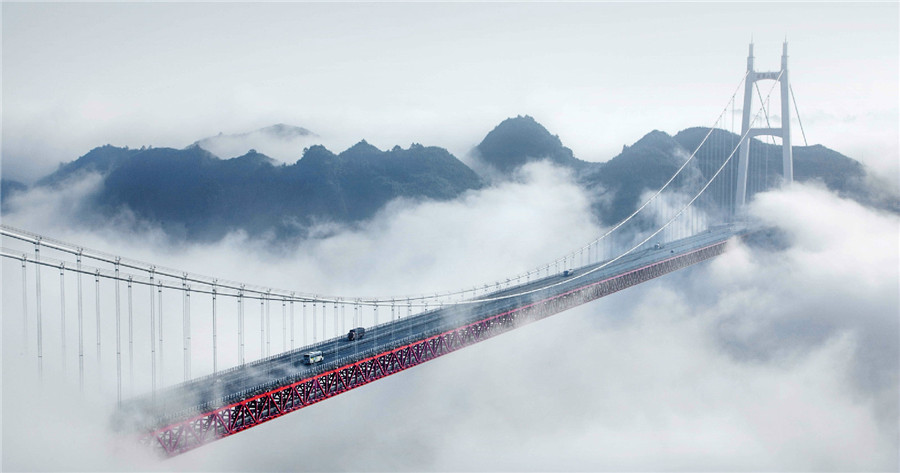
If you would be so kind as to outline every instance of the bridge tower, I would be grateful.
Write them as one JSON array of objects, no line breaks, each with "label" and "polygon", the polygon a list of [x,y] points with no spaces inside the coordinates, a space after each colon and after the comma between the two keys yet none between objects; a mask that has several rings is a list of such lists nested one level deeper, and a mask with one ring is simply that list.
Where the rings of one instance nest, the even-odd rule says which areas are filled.
[{"label": "bridge tower", "polygon": [[[783,54],[781,60],[781,70],[774,72],[757,72],[754,68],[753,43],[749,44],[749,52],[747,63],[748,73],[745,82],[745,90],[742,117],[742,127],[741,136],[746,136],[740,147],[738,167],[738,182],[735,201],[736,210],[740,209],[745,205],[747,194],[747,178],[751,137],[763,135],[780,136],[782,140],[783,172],[784,184],[792,183],[793,177],[793,164],[790,131],[790,102],[789,95],[790,91],[787,61],[787,40],[783,44]],[[781,128],[750,128],[750,117],[754,84],[760,80],[776,80],[780,81],[781,107]]]}]

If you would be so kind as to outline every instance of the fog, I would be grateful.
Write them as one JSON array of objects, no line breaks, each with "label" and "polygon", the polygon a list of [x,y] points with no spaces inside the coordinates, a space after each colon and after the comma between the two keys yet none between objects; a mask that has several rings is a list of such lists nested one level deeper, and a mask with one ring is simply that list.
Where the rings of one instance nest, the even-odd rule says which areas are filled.
[{"label": "fog", "polygon": [[[21,272],[18,261],[3,259],[3,311],[3,351],[3,470],[127,470],[134,469],[235,471],[310,470],[819,470],[894,470],[898,468],[898,279],[897,217],[869,210],[817,187],[796,184],[788,190],[762,194],[751,204],[751,215],[783,231],[784,248],[772,250],[734,241],[726,255],[522,328],[161,463],[125,435],[111,431],[109,417],[116,397],[110,383],[115,363],[107,360],[104,389],[95,391],[96,375],[87,367],[88,400],[80,401],[70,359],[66,382],[58,378],[58,299],[50,268],[44,271],[45,371],[54,384],[35,387],[33,352],[25,356],[21,343]],[[591,223],[588,200],[564,172],[542,163],[527,166],[517,180],[466,194],[451,203],[395,201],[360,229],[328,228],[327,236],[289,248],[235,234],[216,244],[172,246],[156,229],[126,234],[114,219],[104,229],[72,227],[70,207],[98,181],[88,178],[57,194],[32,191],[13,200],[4,223],[116,254],[222,278],[322,294],[387,295],[469,287],[534,267],[592,239],[600,230]],[[209,358],[202,299],[194,301],[195,377],[210,369]],[[248,357],[258,357],[258,307],[248,311]],[[182,377],[176,342],[164,375],[169,383]],[[224,334],[234,317],[223,301],[219,319]],[[147,364],[139,361],[135,375],[146,390]],[[233,348],[221,350],[220,364],[235,360]],[[171,321],[167,339],[178,340],[178,327]],[[86,307],[92,307],[91,290],[86,289]],[[138,323],[136,341],[147,335]],[[67,308],[71,333],[74,310]]]},{"label": "fog", "polygon": [[275,130],[263,128],[258,130],[234,134],[224,134],[208,137],[198,141],[199,146],[224,159],[245,155],[250,150],[254,150],[276,160],[292,164],[300,158],[303,149],[315,144],[321,144],[326,143],[321,137],[313,133],[302,134],[292,129],[287,129],[282,134]]}]

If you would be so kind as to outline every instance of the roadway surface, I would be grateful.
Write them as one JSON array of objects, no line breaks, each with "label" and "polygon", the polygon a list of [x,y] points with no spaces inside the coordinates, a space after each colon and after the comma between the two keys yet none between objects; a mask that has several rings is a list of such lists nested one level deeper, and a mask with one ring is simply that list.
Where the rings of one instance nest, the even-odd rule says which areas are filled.
[{"label": "roadway surface", "polygon": [[[721,226],[694,236],[666,244],[661,249],[648,244],[649,248],[638,250],[600,269],[604,262],[571,270],[567,277],[561,273],[481,296],[469,304],[449,306],[425,312],[368,328],[363,339],[348,342],[346,335],[317,343],[174,386],[156,393],[155,399],[149,395],[126,402],[120,411],[121,415],[135,414],[144,419],[156,419],[157,424],[173,420],[187,413],[211,409],[243,399],[267,386],[282,380],[286,382],[313,376],[335,367],[328,361],[356,359],[390,350],[413,339],[421,339],[438,332],[450,330],[504,312],[592,284],[669,258],[724,241],[743,231],[735,226]],[[322,351],[325,361],[312,365],[302,364],[303,354],[314,350]]]}]

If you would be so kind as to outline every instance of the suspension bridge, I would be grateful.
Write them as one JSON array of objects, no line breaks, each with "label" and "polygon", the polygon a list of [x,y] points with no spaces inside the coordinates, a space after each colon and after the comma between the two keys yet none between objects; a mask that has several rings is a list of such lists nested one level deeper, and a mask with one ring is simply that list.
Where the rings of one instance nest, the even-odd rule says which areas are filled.
[{"label": "suspension bridge", "polygon": [[[543,318],[722,254],[730,239],[757,230],[742,212],[752,195],[792,181],[790,86],[785,43],[779,72],[756,72],[751,44],[746,73],[697,148],[659,190],[645,191],[640,204],[626,219],[606,229],[598,238],[544,265],[506,279],[452,291],[384,297],[322,295],[219,279],[122,257],[12,227],[1,226],[4,261],[21,265],[21,334],[42,384],[47,382],[44,365],[54,365],[54,373],[76,373],[80,390],[103,392],[114,385],[118,408],[113,421],[122,431],[137,432],[142,441],[169,456],[179,454]],[[751,143],[757,135],[782,138],[782,173],[779,183],[768,176],[769,157],[751,153]],[[781,87],[781,127],[772,127],[767,105],[776,85]],[[57,308],[41,306],[49,284],[60,302]],[[735,133],[735,104],[743,87],[740,132]],[[54,333],[47,333],[45,316],[59,321]],[[184,365],[179,379],[170,379],[174,362]],[[60,344],[51,360],[46,343]],[[758,81],[774,82],[764,95]],[[11,297],[5,283],[4,298]]]}]

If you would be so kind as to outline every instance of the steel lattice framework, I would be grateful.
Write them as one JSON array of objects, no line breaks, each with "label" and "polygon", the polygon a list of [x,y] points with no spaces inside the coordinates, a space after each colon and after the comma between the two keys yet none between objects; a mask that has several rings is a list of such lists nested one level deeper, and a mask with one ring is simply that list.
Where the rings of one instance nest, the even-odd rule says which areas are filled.
[{"label": "steel lattice framework", "polygon": [[726,242],[722,241],[708,246],[665,259],[641,268],[633,270],[510,310],[440,333],[428,335],[417,341],[348,363],[342,366],[304,379],[290,380],[278,387],[249,395],[244,399],[158,429],[142,438],[144,443],[153,443],[164,455],[174,456],[218,439],[229,436],[345,392],[527,324],[719,255],[725,251]]}]

